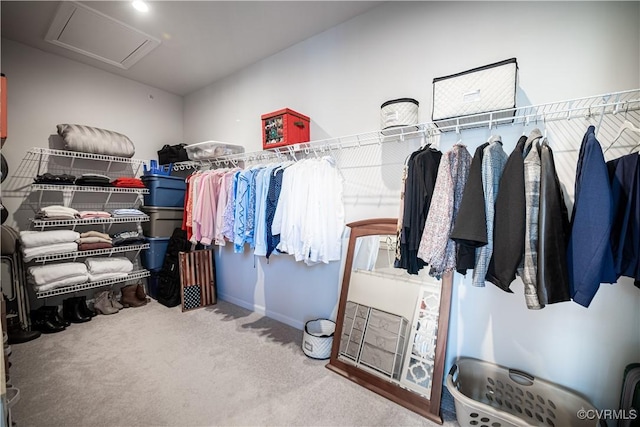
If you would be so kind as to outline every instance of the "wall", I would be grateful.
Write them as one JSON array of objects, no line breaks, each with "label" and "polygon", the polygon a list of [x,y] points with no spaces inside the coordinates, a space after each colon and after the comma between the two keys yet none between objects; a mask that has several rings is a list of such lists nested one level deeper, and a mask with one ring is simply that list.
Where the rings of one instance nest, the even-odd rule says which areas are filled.
[{"label": "wall", "polygon": [[21,162],[29,148],[36,147],[49,147],[49,136],[56,133],[56,125],[62,123],[84,124],[120,132],[128,136],[136,146],[136,159],[157,159],[157,150],[167,143],[173,144],[181,140],[183,132],[182,119],[183,101],[180,97],[71,60],[47,53],[7,39],[2,39],[2,71],[8,78],[8,137],[2,151],[9,164],[9,177],[3,184],[3,199],[11,215],[6,225],[22,223],[31,212],[20,210],[17,218],[15,214],[23,199],[20,194],[7,191],[12,189],[12,176],[20,171],[24,174],[26,165]]},{"label": "wall", "polygon": [[[184,109],[185,141],[190,143],[211,139],[243,144],[249,152],[261,148],[260,115],[286,106],[310,116],[312,141],[378,129],[380,104],[389,99],[409,96],[420,100],[420,122],[429,121],[432,78],[517,56],[520,72],[518,105],[537,104],[640,87],[640,61],[639,4],[635,2],[535,2],[390,2],[257,63],[225,79],[187,96]],[[521,282],[514,282],[514,296],[492,287],[472,288],[469,280],[455,275],[447,367],[459,356],[476,357],[519,369],[570,387],[588,396],[599,408],[617,408],[624,364],[640,360],[640,293],[625,279],[613,286],[604,285],[588,310],[570,302],[535,311],[525,309]],[[248,255],[236,256],[227,246],[218,253],[220,296],[300,327],[306,319],[333,314],[340,274],[338,266],[303,267],[282,256],[269,263]],[[405,157],[420,142],[409,141],[402,147],[392,144],[376,152],[364,150],[352,155],[351,163],[367,157],[377,167],[345,168],[347,220],[397,215],[400,168]],[[588,121],[581,121],[576,130],[560,132],[570,147],[561,167],[563,184],[571,195],[577,150]],[[465,132],[462,137],[471,152],[486,138],[486,132]],[[506,150],[510,152],[523,129],[504,130]],[[450,136],[441,141],[443,151],[456,141]],[[357,186],[351,183],[356,174],[361,178]]]}]

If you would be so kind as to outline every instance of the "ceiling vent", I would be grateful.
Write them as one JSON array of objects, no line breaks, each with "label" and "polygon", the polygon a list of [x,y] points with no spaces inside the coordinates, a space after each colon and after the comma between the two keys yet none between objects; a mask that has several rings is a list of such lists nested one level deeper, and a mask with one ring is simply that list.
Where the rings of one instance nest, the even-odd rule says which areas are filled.
[{"label": "ceiling vent", "polygon": [[70,50],[123,69],[128,69],[160,44],[159,40],[87,6],[73,2],[62,2],[45,37],[46,41]]}]

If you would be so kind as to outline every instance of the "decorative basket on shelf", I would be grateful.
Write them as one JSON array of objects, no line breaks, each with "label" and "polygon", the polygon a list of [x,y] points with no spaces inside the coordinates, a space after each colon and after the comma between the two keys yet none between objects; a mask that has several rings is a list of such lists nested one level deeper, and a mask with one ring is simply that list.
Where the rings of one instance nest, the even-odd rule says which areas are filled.
[{"label": "decorative basket on shelf", "polygon": [[315,359],[325,360],[330,357],[335,329],[335,324],[333,321],[326,319],[315,319],[305,323],[302,345],[302,349],[306,356]]}]

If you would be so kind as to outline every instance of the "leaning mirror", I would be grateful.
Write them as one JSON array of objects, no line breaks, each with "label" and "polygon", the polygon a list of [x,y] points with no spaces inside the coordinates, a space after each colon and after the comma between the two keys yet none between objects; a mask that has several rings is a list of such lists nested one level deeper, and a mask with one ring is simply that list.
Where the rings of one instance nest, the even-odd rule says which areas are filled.
[{"label": "leaning mirror", "polygon": [[439,280],[428,276],[426,269],[419,275],[409,275],[405,270],[394,268],[396,249],[396,219],[385,218],[359,221],[349,224],[350,234],[331,356],[328,368],[434,421],[441,423],[440,406],[452,281],[451,273]]}]

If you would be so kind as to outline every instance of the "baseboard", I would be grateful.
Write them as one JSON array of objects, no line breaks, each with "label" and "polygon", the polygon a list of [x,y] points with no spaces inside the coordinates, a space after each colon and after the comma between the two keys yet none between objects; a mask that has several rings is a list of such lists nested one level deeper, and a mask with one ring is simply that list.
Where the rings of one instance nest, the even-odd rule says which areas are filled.
[{"label": "baseboard", "polygon": [[267,310],[264,306],[250,303],[244,300],[228,295],[219,293],[218,298],[225,301],[273,319],[293,327],[300,330],[304,330],[304,322],[271,310]]}]

